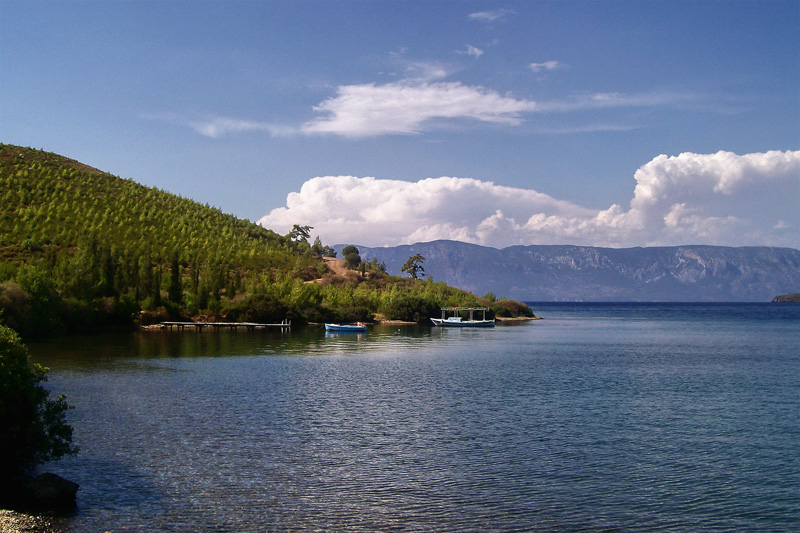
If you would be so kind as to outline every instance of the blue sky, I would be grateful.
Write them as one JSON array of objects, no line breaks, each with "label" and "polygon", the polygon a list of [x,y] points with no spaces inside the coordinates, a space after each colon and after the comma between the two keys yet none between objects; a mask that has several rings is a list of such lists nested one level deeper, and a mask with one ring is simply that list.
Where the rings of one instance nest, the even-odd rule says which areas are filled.
[{"label": "blue sky", "polygon": [[393,1],[255,1],[193,2],[0,0],[0,141],[54,151],[118,175],[212,205],[284,233],[295,223],[312,225],[326,244],[353,242],[373,246],[450,238],[499,247],[516,244],[572,244],[622,246],[693,244],[800,246],[800,1],[545,1],[541,2]]}]

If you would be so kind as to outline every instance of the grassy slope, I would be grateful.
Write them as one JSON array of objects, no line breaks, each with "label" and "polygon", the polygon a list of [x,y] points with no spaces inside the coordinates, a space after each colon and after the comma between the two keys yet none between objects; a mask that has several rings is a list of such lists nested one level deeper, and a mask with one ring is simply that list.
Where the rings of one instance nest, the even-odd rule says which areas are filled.
[{"label": "grassy slope", "polygon": [[56,154],[8,145],[0,146],[0,258],[14,262],[25,261],[48,250],[58,252],[70,249],[92,239],[108,243],[137,254],[153,254],[157,260],[168,261],[176,250],[183,261],[212,259],[235,264],[245,269],[292,268],[297,254],[289,240],[248,221],[224,214],[217,209],[153,188],[146,187],[129,180],[125,180]]}]

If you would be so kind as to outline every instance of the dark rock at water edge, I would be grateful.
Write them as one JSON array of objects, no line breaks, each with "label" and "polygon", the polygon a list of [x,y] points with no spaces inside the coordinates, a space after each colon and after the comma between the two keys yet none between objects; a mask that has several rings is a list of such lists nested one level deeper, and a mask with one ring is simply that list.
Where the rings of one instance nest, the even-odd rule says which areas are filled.
[{"label": "dark rock at water edge", "polygon": [[78,484],[51,473],[44,473],[24,483],[24,491],[30,501],[34,504],[48,508],[65,508],[74,507],[76,495],[79,488]]},{"label": "dark rock at water edge", "polygon": [[78,484],[51,473],[44,473],[37,476],[23,479],[18,482],[6,487],[2,494],[0,503],[3,507],[20,510],[43,512],[50,511],[62,512],[69,511],[76,506],[76,495],[79,488]]}]

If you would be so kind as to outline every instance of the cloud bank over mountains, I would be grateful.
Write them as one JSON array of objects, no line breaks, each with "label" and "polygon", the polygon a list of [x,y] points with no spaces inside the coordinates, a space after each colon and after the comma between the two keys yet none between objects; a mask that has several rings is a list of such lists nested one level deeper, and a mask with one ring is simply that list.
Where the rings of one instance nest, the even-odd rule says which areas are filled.
[{"label": "cloud bank over mountains", "polygon": [[264,226],[284,234],[295,224],[311,225],[325,243],[355,243],[367,246],[399,245],[442,239],[451,239],[500,248],[520,244],[570,244],[621,247],[690,244],[787,246],[800,249],[800,151],[774,151],[742,155],[721,151],[714,154],[683,153],[677,156],[660,155],[635,171],[636,186],[627,209],[615,204],[604,210],[591,209],[529,189],[508,187],[469,178],[445,177],[423,179],[415,182],[367,177],[339,176],[316,177],[304,183],[300,191],[288,194],[286,206],[275,209],[258,221]]}]

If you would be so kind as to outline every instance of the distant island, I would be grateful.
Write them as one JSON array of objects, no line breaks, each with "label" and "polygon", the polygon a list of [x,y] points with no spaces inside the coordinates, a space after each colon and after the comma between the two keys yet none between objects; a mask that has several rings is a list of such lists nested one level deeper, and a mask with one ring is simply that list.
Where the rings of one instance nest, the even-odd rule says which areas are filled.
[{"label": "distant island", "polygon": [[791,293],[777,296],[773,298],[772,302],[779,303],[787,303],[785,302],[794,303],[800,303],[800,293]]}]

